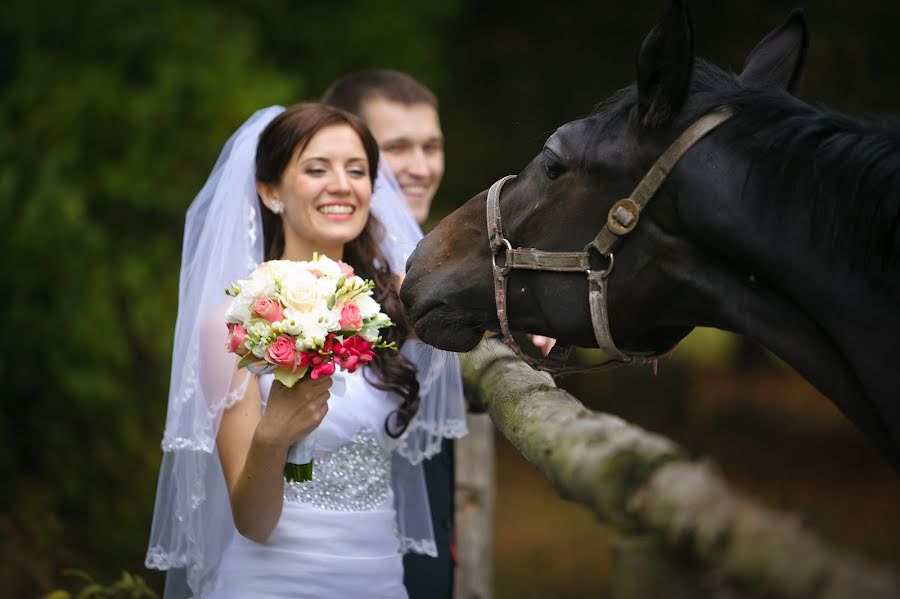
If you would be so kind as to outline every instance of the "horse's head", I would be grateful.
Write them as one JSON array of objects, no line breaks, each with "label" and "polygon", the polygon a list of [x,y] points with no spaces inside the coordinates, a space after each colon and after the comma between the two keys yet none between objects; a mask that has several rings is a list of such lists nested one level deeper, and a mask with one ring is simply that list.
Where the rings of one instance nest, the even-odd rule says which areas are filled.
[{"label": "horse's head", "polygon": [[[716,99],[691,83],[694,60],[691,24],[686,6],[676,0],[662,21],[644,38],[637,60],[637,84],[614,95],[591,115],[560,127],[546,142],[543,149],[517,177],[504,185],[499,202],[504,234],[514,247],[531,247],[546,251],[581,251],[597,235],[614,203],[629,196],[652,164],[696,118],[716,106]],[[660,353],[668,350],[703,320],[690,296],[709,279],[694,275],[716,268],[715,260],[687,233],[680,195],[666,182],[640,217],[637,225],[614,251],[614,267],[608,281],[608,312],[612,338],[623,351]],[[448,350],[465,351],[475,346],[485,330],[498,327],[486,217],[486,192],[482,192],[441,222],[420,244],[411,257],[401,296],[418,336],[426,342]],[[584,274],[515,270],[510,273],[506,300],[512,329],[543,334],[577,346],[596,346],[588,300],[588,283]],[[806,49],[806,28],[801,14],[795,13],[754,48],[741,75],[730,83],[735,87],[778,88],[791,91],[799,78]],[[710,167],[704,157],[718,151],[713,138],[698,144],[691,159],[678,164],[683,172]],[[594,252],[595,269],[607,268],[609,259]],[[703,177],[724,178],[724,173],[706,172]]]}]

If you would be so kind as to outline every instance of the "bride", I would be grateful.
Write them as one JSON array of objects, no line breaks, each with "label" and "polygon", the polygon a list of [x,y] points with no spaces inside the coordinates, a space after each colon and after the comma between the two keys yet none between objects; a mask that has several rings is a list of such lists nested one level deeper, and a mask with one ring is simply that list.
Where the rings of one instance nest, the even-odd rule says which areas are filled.
[{"label": "bride", "polygon": [[[284,110],[277,106],[257,112],[228,141],[208,181],[190,207],[186,223],[169,402],[161,468],[147,567],[169,570],[165,597],[404,597],[402,553],[409,550],[436,556],[421,461],[439,450],[441,438],[465,434],[465,412],[455,357],[405,339],[410,333],[396,291],[403,262],[421,235],[387,169],[380,169],[376,142],[357,116],[320,104],[299,104]],[[376,298],[396,325],[383,331],[384,338],[403,344],[400,353],[381,351],[365,370],[312,380],[305,378],[288,390],[269,375],[257,377],[236,367],[235,356],[225,351],[224,287],[247,276],[262,259],[310,260],[314,252],[349,263],[358,275],[376,282]],[[313,481],[285,483],[282,472],[289,446],[316,429]]]}]

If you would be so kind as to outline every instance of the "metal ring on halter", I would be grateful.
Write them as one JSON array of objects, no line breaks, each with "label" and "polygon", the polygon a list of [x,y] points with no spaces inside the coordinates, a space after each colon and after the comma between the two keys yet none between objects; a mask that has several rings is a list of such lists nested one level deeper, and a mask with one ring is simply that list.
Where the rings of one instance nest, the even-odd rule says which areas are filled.
[{"label": "metal ring on halter", "polygon": [[600,254],[609,259],[609,264],[605,269],[597,271],[589,269],[584,273],[590,278],[593,279],[603,279],[608,277],[612,270],[614,266],[614,255],[611,251],[609,254]]},{"label": "metal ring on halter", "polygon": [[[492,264],[495,269],[500,268],[505,275],[509,270],[508,264],[504,264],[503,266],[498,266],[496,262],[496,257],[500,251],[497,251],[503,248],[498,244],[494,249],[492,256]],[[506,246],[507,251],[512,251],[512,247],[510,242],[505,238],[501,236],[500,241],[501,243]]]},{"label": "metal ring on halter", "polygon": [[606,269],[599,272],[598,275],[601,278],[606,278],[611,272],[614,266],[614,256],[613,252],[609,252],[609,254],[604,256],[609,258],[609,263]]}]

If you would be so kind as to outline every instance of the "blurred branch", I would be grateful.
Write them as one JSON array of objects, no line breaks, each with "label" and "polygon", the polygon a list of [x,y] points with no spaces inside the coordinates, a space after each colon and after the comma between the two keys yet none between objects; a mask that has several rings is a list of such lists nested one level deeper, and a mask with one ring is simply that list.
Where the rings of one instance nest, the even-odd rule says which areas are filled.
[{"label": "blurred branch", "polygon": [[730,488],[712,464],[687,460],[684,451],[672,441],[629,424],[618,417],[586,409],[575,397],[556,387],[550,375],[530,369],[499,341],[489,340],[462,358],[463,375],[469,389],[477,390],[495,425],[522,454],[548,477],[562,497],[589,506],[599,519],[622,533],[656,533],[674,551],[684,551],[711,572],[740,587],[775,596],[831,598],[848,597],[886,598],[900,596],[900,581],[887,569],[844,554],[823,542],[795,516],[769,509]]}]

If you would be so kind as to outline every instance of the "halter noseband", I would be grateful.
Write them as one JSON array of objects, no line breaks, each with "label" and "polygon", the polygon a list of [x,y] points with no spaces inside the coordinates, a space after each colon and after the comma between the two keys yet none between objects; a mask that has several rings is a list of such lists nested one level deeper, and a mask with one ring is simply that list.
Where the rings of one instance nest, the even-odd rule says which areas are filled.
[{"label": "halter noseband", "polygon": [[[734,112],[729,106],[723,106],[713,110],[696,121],[675,140],[650,168],[630,196],[615,203],[609,210],[606,222],[592,241],[581,252],[548,252],[532,248],[513,248],[508,239],[503,236],[499,202],[502,186],[516,175],[508,175],[497,181],[490,187],[487,198],[487,227],[492,258],[497,314],[504,340],[519,357],[534,367],[559,375],[596,370],[622,364],[643,364],[655,361],[661,354],[623,352],[616,347],[610,332],[608,310],[608,278],[614,267],[613,250],[620,240],[637,226],[640,214],[653,197],[681,157],[696,143],[708,133],[733,116]],[[554,353],[562,357],[537,360],[523,353],[510,332],[507,308],[507,287],[508,275],[511,269],[562,272],[582,272],[587,275],[589,286],[588,297],[594,334],[599,347],[609,358],[599,365],[590,367],[566,366],[571,347],[554,348]],[[602,270],[593,270],[590,259],[592,249],[608,260],[608,265]],[[498,264],[498,258],[503,255],[503,264]]]}]

